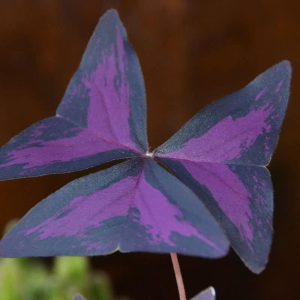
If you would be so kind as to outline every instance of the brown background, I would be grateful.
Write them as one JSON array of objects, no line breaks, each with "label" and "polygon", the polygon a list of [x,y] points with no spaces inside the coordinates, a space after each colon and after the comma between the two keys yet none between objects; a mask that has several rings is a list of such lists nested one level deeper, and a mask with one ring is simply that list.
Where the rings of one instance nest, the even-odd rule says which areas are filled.
[{"label": "brown background", "polygon": [[[81,55],[99,17],[107,8],[114,7],[118,9],[128,31],[130,39],[139,54],[146,81],[148,100],[148,122],[150,142],[153,148],[163,142],[204,105],[243,86],[266,68],[283,59],[291,60],[294,70],[291,101],[278,148],[270,167],[275,189],[275,236],[269,264],[265,272],[258,276],[250,273],[233,253],[221,260],[209,261],[198,258],[181,257],[181,261],[189,297],[207,286],[215,285],[220,299],[256,299],[300,299],[299,282],[300,278],[300,227],[299,176],[300,164],[299,151],[300,67],[300,0],[254,0],[250,1],[218,0],[195,0],[181,1],[169,0],[137,1],[130,0],[112,1],[11,0],[0,2],[0,143],[5,143],[10,137],[37,120],[53,115],[70,77],[78,65]],[[110,256],[93,259],[94,265],[108,272],[112,278],[115,290],[119,294],[127,295],[134,299],[177,299],[176,288],[168,255],[134,254],[115,254]],[[11,218],[20,217],[37,202],[72,179],[89,172],[81,172],[70,175],[60,175],[0,183],[0,228]]]}]

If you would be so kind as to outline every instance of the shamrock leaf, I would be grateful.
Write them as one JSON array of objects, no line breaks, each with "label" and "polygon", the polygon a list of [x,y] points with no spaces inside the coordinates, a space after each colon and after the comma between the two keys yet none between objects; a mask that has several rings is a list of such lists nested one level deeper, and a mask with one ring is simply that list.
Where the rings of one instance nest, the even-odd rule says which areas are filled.
[{"label": "shamrock leaf", "polygon": [[171,252],[207,257],[220,257],[227,253],[229,243],[249,268],[255,272],[260,272],[265,266],[270,249],[272,233],[273,195],[269,172],[265,168],[275,148],[288,101],[290,78],[290,64],[285,61],[269,69],[240,91],[212,104],[197,115],[166,143],[149,153],[146,135],[146,110],[143,79],[137,57],[127,40],[126,32],[115,11],[111,10],[102,17],[88,45],[79,68],[72,79],[54,117],[41,121],[22,132],[0,149],[0,180],[74,171],[88,168],[117,159],[129,159],[106,170],[75,180],[51,195],[30,211],[0,242],[0,255],[5,257],[75,255],[103,255],[119,250],[123,252],[140,251],[167,253]]}]

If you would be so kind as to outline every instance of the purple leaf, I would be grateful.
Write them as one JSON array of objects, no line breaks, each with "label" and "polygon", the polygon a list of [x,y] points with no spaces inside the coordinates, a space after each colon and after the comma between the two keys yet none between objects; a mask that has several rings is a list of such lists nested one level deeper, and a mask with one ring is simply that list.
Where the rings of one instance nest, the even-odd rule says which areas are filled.
[{"label": "purple leaf", "polygon": [[210,287],[203,291],[199,294],[192,298],[191,300],[214,300],[216,299],[215,295],[216,295],[215,289],[212,287]]},{"label": "purple leaf", "polygon": [[207,207],[225,231],[233,248],[251,270],[258,273],[263,270],[267,262],[272,240],[273,192],[269,171],[263,166],[269,162],[277,142],[281,125],[285,112],[288,98],[290,77],[290,66],[286,61],[270,69],[258,77],[244,89],[211,105],[197,115],[176,134],[154,153],[176,176],[196,193],[200,200],[204,202]]},{"label": "purple leaf", "polygon": [[92,167],[116,159],[132,157],[147,150],[144,83],[137,57],[127,40],[127,36],[124,28],[120,21],[116,12],[110,10],[99,22],[86,50],[79,68],[72,79],[58,108],[56,116],[42,121],[30,127],[15,137],[0,149],[0,179],[8,179],[74,171]]},{"label": "purple leaf", "polygon": [[60,117],[54,117],[42,121],[32,126],[14,138],[6,145],[1,148],[0,153],[0,179],[8,179],[35,176],[53,173],[61,173],[74,171],[97,165],[103,162],[123,158],[136,156],[136,154],[122,146],[117,146],[113,143],[105,141],[99,138],[96,133],[85,128],[81,128]]},{"label": "purple leaf", "polygon": [[225,255],[228,249],[228,243],[221,230],[211,215],[194,194],[177,179],[162,168],[152,160],[134,159],[103,171],[75,180],[47,198],[30,211],[4,238],[0,243],[0,255],[4,257],[45,256],[71,255],[76,256],[88,256],[109,254],[118,250],[122,252],[143,251],[165,253],[173,252],[208,257],[219,257]]},{"label": "purple leaf", "polygon": [[203,202],[223,228],[229,239],[232,247],[245,263],[252,271],[257,273],[263,270],[267,262],[272,240],[273,193],[271,179],[268,171],[265,167],[253,166],[231,165],[208,163],[198,163],[186,161],[179,161],[163,159],[163,163],[184,183],[193,190],[202,202]]},{"label": "purple leaf", "polygon": [[199,113],[194,117],[185,125],[170,139],[156,150],[156,156],[191,161],[196,162],[205,162],[250,165],[268,165],[278,140],[280,130],[285,114],[288,99],[291,74],[291,68],[289,62],[285,61],[274,66],[259,76],[243,89],[219,101],[215,102]]},{"label": "purple leaf", "polygon": [[[137,157],[113,168],[78,179],[51,195],[27,214],[21,221],[0,243],[0,256],[13,257],[28,256],[83,255],[103,255],[119,250],[125,252],[134,251],[171,252],[208,257],[217,257],[225,254],[228,246],[227,238],[223,236],[223,229],[233,248],[249,268],[255,272],[260,272],[266,264],[272,239],[273,192],[269,174],[265,166],[269,162],[277,143],[288,100],[291,71],[289,63],[285,61],[269,69],[243,89],[212,104],[198,114],[168,141],[152,153],[147,152],[145,93],[143,79],[138,60],[133,49],[128,42],[126,32],[115,11],[111,10],[102,17],[90,41],[79,68],[72,79],[54,117],[41,121],[22,132],[0,149],[0,179],[8,179],[74,171],[96,166],[112,160]],[[173,174],[168,173],[153,160],[161,161]]]}]

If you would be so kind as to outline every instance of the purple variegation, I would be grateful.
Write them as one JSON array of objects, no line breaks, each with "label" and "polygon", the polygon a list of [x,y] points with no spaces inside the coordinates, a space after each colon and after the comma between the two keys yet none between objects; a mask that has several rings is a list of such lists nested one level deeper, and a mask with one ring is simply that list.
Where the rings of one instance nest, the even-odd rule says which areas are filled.
[{"label": "purple variegation", "polygon": [[274,66],[259,76],[243,89],[216,102],[210,105],[200,112],[185,125],[172,137],[165,143],[156,150],[156,155],[160,157],[194,161],[195,162],[205,162],[250,165],[259,165],[264,166],[268,164],[273,153],[278,140],[280,129],[284,118],[288,100],[290,84],[291,70],[289,62],[285,61]]},{"label": "purple variegation", "polygon": [[102,162],[110,161],[116,159],[127,158],[137,156],[134,152],[123,146],[116,146],[116,144],[102,140],[95,132],[92,132],[85,128],[81,128],[59,117],[53,117],[40,122],[32,126],[14,138],[6,145],[1,148],[0,153],[0,179],[8,179],[24,177],[35,176],[52,173],[61,173],[74,171],[97,165]]},{"label": "purple variegation", "polygon": [[93,35],[89,43],[78,70],[72,79],[57,111],[58,115],[80,125],[98,133],[101,138],[126,147],[138,153],[147,151],[148,146],[146,134],[146,110],[144,84],[142,74],[138,60],[134,51],[128,41],[126,32],[117,15],[114,11],[110,11],[102,18]]},{"label": "purple variegation", "polygon": [[89,168],[113,160],[137,156],[146,151],[148,147],[146,135],[145,96],[143,79],[138,60],[133,50],[128,42],[125,30],[116,13],[111,11],[101,19],[88,45],[79,68],[72,79],[60,105],[57,110],[56,116],[42,121],[30,127],[12,139],[0,149],[0,180],[74,171]]},{"label": "purple variegation", "polygon": [[[169,157],[180,159],[192,158],[193,161],[200,162],[210,162],[214,163],[219,162],[229,162],[240,159],[243,155],[243,151],[247,151],[255,142],[259,136],[270,132],[271,127],[267,122],[268,117],[273,113],[270,107],[265,106],[261,108],[250,112],[245,117],[239,117],[235,119],[230,116],[226,117],[211,128],[199,138],[193,138],[185,143],[180,150],[175,151],[170,154],[160,154],[161,157]],[[266,144],[265,149],[268,149]]]},{"label": "purple variegation", "polygon": [[273,198],[272,185],[269,173],[265,167],[255,166],[230,165],[211,163],[197,163],[189,161],[179,161],[167,159],[163,159],[163,163],[183,182],[194,191],[219,222],[226,233],[231,243],[237,254],[241,256],[247,266],[254,272],[259,272],[264,268],[267,261],[272,239],[272,232]]},{"label": "purple variegation", "polygon": [[76,180],[50,196],[34,208],[3,240],[1,246],[1,256],[9,257],[14,256],[92,255],[101,255],[111,253],[117,250],[124,252],[135,251],[168,252],[214,257],[225,255],[227,251],[228,243],[221,230],[213,218],[204,206],[192,192],[182,183],[152,160],[134,159],[106,170]]},{"label": "purple variegation", "polygon": [[130,160],[106,170],[75,180],[48,197],[29,212],[0,242],[0,256],[9,257],[73,255],[104,255],[118,250],[123,252],[140,251],[167,253],[171,252],[208,257],[219,257],[226,254],[229,243],[249,268],[256,273],[262,271],[268,259],[272,236],[273,193],[270,175],[265,167],[270,160],[277,143],[288,100],[291,68],[286,61],[272,67],[241,90],[214,103],[199,113],[162,146],[149,153],[146,132],[146,108],[143,78],[137,58],[127,39],[127,34],[115,11],[111,10],[100,20],[86,50],[80,65],[72,79],[54,117],[46,119],[30,127],[18,135],[0,149],[0,179],[8,179],[74,171],[97,166],[105,162],[125,158]]},{"label": "purple variegation", "polygon": [[232,246],[248,267],[255,272],[259,272],[263,270],[267,262],[272,240],[273,193],[271,179],[268,171],[265,167],[269,162],[276,146],[288,99],[290,79],[290,66],[288,62],[282,62],[268,70],[243,89],[209,106],[197,115],[169,140],[155,151],[155,155],[163,163],[183,182],[194,191],[219,222],[226,233]]}]

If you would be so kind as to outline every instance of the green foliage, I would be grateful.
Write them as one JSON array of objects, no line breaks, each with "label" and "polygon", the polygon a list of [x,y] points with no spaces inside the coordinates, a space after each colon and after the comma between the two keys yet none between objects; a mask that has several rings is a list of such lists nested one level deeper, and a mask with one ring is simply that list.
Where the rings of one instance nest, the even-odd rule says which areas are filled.
[{"label": "green foliage", "polygon": [[79,257],[62,257],[54,259],[54,266],[50,269],[40,260],[28,259],[0,259],[0,300],[71,300],[75,295],[80,294],[89,300],[112,300],[113,296],[108,279],[103,273],[91,273],[89,266],[88,259]]}]

